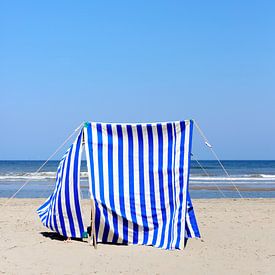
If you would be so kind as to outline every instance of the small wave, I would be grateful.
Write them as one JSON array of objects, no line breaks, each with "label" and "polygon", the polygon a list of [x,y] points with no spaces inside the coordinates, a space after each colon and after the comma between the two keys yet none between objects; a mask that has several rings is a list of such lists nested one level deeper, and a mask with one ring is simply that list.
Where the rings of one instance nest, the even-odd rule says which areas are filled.
[{"label": "small wave", "polygon": [[[250,174],[248,175],[241,175],[228,177],[224,176],[215,176],[191,175],[190,180],[193,182],[209,182],[213,181],[215,182],[219,181],[224,182],[232,181],[235,182],[239,181],[243,182],[264,181],[266,182],[275,181],[275,175],[267,174]],[[55,180],[56,176],[56,172],[49,171],[51,172],[28,173],[10,173],[0,174],[0,181],[8,181],[29,180]],[[81,179],[86,179],[88,176],[88,172],[81,172],[80,175]]]},{"label": "small wave", "polygon": [[[257,186],[275,186],[275,181],[236,181],[235,180],[234,185],[238,185],[252,186],[256,185]],[[191,179],[189,183],[192,185],[201,185],[208,186],[208,185],[212,186],[213,184],[220,185],[231,185],[231,182],[229,181],[193,181]]]},{"label": "small wave", "polygon": [[221,177],[209,176],[211,177],[205,176],[201,177],[197,176],[192,176],[189,178],[193,181],[275,181],[275,175],[267,177],[252,176],[252,175],[250,176],[242,176],[244,177],[238,176],[225,177]]},{"label": "small wave", "polygon": [[275,175],[261,174],[260,175],[261,177],[266,178],[275,178]]},{"label": "small wave", "polygon": [[[6,180],[10,181],[25,180],[44,180],[55,179],[56,177],[56,172],[41,172],[37,173],[7,173],[9,174],[0,175],[0,181]],[[88,177],[88,173],[86,172],[81,172],[80,175],[81,178],[86,178]]]}]

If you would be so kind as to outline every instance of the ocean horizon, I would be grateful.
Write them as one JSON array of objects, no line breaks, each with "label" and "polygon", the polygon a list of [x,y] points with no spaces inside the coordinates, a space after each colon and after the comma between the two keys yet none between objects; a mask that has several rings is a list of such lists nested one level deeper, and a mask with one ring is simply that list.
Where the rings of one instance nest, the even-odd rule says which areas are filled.
[{"label": "ocean horizon", "polygon": [[[239,198],[236,186],[244,198],[275,198],[275,160],[223,160],[221,161],[230,176],[229,178],[216,160],[199,160],[199,162],[192,160],[191,165],[189,186],[190,192],[193,198]],[[45,198],[51,195],[54,188],[55,178],[59,160],[52,160],[47,163],[39,173],[34,172],[46,161],[42,160],[0,160],[0,197],[7,198],[13,195],[25,182],[29,181],[27,185],[15,196],[18,198]],[[81,166],[81,192],[83,198],[89,198],[87,166],[84,159]]]}]

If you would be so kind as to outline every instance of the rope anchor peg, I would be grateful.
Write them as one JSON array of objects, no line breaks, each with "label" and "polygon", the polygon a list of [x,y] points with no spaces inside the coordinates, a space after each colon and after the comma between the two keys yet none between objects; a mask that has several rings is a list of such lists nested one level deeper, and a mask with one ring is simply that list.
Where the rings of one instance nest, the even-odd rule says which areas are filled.
[{"label": "rope anchor peg", "polygon": [[207,141],[205,141],[206,146],[210,148],[212,148],[212,145]]}]

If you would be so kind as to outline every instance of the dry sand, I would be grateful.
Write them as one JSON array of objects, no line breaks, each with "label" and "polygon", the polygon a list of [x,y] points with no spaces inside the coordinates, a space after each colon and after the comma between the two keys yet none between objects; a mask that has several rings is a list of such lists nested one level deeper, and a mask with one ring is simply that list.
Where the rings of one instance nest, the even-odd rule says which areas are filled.
[{"label": "dry sand", "polygon": [[[127,274],[275,274],[275,199],[260,199],[238,200],[223,199],[215,200],[194,200],[194,205],[202,236],[200,240],[191,239],[188,243],[186,249],[182,251],[167,251],[145,246],[123,246],[99,244],[97,250],[85,243],[77,241],[66,244],[57,235],[53,234],[42,225],[34,211],[45,199],[13,199],[9,205],[1,209],[0,224],[0,274]],[[88,218],[89,203],[85,201],[87,211],[86,215]],[[6,199],[0,199],[1,205]]]}]

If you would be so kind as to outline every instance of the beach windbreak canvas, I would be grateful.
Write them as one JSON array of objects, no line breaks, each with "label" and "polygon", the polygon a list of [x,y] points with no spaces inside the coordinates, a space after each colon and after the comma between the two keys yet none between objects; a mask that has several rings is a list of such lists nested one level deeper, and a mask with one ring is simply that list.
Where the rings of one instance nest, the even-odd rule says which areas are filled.
[{"label": "beach windbreak canvas", "polygon": [[66,153],[59,165],[54,193],[49,198],[37,211],[44,225],[66,237],[81,237],[85,230],[83,224],[80,203],[80,186],[79,182],[82,146],[85,148],[88,172],[90,196],[95,205],[95,233],[97,242],[150,245],[165,249],[183,249],[186,239],[200,236],[188,188],[192,139],[193,122],[189,120],[173,122],[142,124],[134,124],[98,123],[90,122],[86,123],[74,143]]},{"label": "beach windbreak canvas", "polygon": [[83,131],[81,130],[75,141],[66,152],[60,162],[57,170],[56,177],[55,188],[52,195],[47,199],[45,203],[38,208],[37,212],[43,224],[52,230],[66,237],[70,237],[81,238],[84,231],[83,221],[80,202],[80,169],[81,161],[82,139],[82,135]]}]

